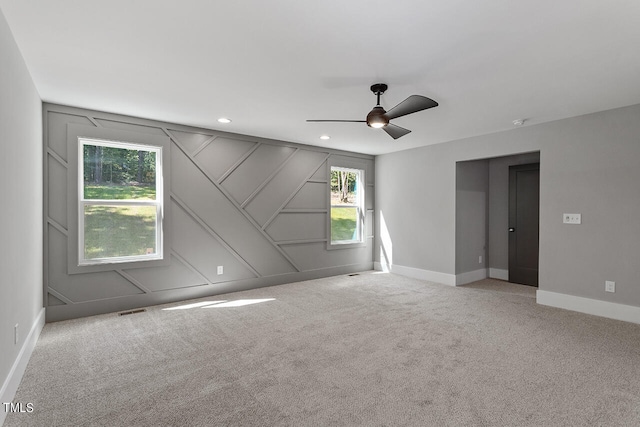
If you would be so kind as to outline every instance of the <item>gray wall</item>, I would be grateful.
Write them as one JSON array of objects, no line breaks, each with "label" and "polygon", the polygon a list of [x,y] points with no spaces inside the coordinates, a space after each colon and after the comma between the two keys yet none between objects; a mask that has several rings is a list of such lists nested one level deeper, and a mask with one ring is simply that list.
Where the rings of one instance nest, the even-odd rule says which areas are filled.
[{"label": "gray wall", "polygon": [[488,241],[489,194],[489,160],[478,160],[457,163],[456,172],[456,266],[455,274],[459,274],[486,268],[487,261],[486,256]]},{"label": "gray wall", "polygon": [[[374,159],[369,156],[147,120],[48,104],[44,104],[46,168],[45,284],[47,296],[47,320],[51,321],[239,290],[338,274],[372,268],[373,228]],[[171,232],[170,266],[121,268],[115,265],[111,271],[69,275],[67,264],[70,216],[67,177],[75,165],[68,161],[67,127],[69,123],[167,136],[171,138],[170,156]],[[366,247],[327,250],[328,180],[327,161],[351,163],[356,160],[363,164],[368,189],[366,226],[369,231]],[[215,268],[224,265],[224,275],[218,275]]]},{"label": "gray wall", "polygon": [[[456,245],[456,162],[540,151],[541,174],[540,207],[540,289],[570,295],[640,306],[640,263],[637,255],[640,251],[640,167],[640,105],[628,107],[471,138],[376,157],[376,206],[377,224],[384,222],[386,230],[381,228],[377,236],[386,232],[393,243],[393,264],[447,274],[455,275]],[[562,224],[562,213],[582,213],[582,225]],[[604,293],[604,280],[616,280],[616,293]],[[381,239],[376,237],[375,261],[380,261]],[[412,209],[401,209],[397,206],[411,205]]]},{"label": "gray wall", "polygon": [[[42,130],[41,101],[4,17],[0,12],[0,167],[0,196],[2,200],[0,215],[0,385],[4,384],[26,338],[43,306],[42,279]],[[14,324],[19,324],[19,342],[14,344]]]},{"label": "gray wall", "polygon": [[375,261],[410,267],[449,274],[455,274],[455,159],[446,144],[437,144],[422,149],[410,150],[376,157],[376,224],[377,228],[374,253]]}]

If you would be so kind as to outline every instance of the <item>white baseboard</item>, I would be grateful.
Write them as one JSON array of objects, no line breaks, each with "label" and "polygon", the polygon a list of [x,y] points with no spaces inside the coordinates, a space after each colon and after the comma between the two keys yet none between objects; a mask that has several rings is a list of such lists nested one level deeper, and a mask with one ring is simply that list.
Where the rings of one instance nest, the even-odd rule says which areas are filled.
[{"label": "white baseboard", "polygon": [[426,270],[403,266],[383,264],[378,262],[374,262],[374,269],[380,271],[390,272],[395,274],[427,281],[435,282],[452,286],[456,286],[456,277],[455,275]]},{"label": "white baseboard", "polygon": [[[35,320],[28,335],[25,340],[10,371],[0,390],[0,404],[12,402],[25,371],[30,358],[43,327],[45,323],[45,308],[42,308]],[[6,413],[3,406],[0,410],[0,426],[5,422]]]},{"label": "white baseboard", "polygon": [[473,271],[462,273],[456,275],[456,286],[458,286],[474,282],[480,280],[487,279],[487,270],[488,269],[484,268]]},{"label": "white baseboard", "polygon": [[536,296],[536,300],[538,304],[550,306],[584,313],[608,318],[640,324],[640,307],[627,305],[563,294],[541,290],[537,290]]},{"label": "white baseboard", "polygon": [[489,275],[488,277],[501,280],[508,281],[509,277],[509,271],[504,269],[490,268],[489,269]]}]

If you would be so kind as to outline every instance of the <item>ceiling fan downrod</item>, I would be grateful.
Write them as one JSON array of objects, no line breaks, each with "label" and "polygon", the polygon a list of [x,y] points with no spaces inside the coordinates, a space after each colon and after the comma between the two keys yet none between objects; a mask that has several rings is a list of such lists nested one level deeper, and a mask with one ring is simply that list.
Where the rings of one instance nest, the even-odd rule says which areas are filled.
[{"label": "ceiling fan downrod", "polygon": [[380,96],[387,90],[388,86],[382,83],[378,83],[371,86],[371,90],[377,97],[377,104],[371,111],[367,116],[366,122],[369,127],[376,128],[383,128],[389,124],[389,120],[386,116],[386,112],[380,104]]},{"label": "ceiling fan downrod", "polygon": [[378,84],[373,84],[370,89],[377,97],[377,106],[380,106],[380,97],[388,88],[387,84],[381,83],[376,83]]}]

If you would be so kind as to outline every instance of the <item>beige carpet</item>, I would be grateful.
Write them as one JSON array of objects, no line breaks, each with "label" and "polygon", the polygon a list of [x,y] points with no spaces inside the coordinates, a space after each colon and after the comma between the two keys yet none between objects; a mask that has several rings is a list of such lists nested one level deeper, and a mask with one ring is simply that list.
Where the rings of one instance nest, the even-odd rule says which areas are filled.
[{"label": "beige carpet", "polygon": [[[457,288],[382,273],[366,272],[354,277],[344,276],[285,285],[148,308],[147,312],[125,316],[111,314],[45,325],[14,402],[33,403],[34,413],[8,415],[4,426],[334,426],[467,426],[640,426],[640,325],[610,320],[535,304],[535,289],[498,281],[484,281]],[[192,304],[191,308],[164,310]]]}]

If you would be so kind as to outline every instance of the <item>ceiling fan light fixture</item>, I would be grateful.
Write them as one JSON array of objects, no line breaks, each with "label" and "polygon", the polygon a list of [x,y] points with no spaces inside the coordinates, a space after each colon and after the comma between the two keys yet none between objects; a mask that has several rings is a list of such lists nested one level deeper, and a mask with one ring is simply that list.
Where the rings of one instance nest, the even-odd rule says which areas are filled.
[{"label": "ceiling fan light fixture", "polygon": [[382,128],[388,125],[389,119],[385,116],[386,112],[381,106],[377,106],[367,115],[366,122],[369,127],[376,128]]}]

